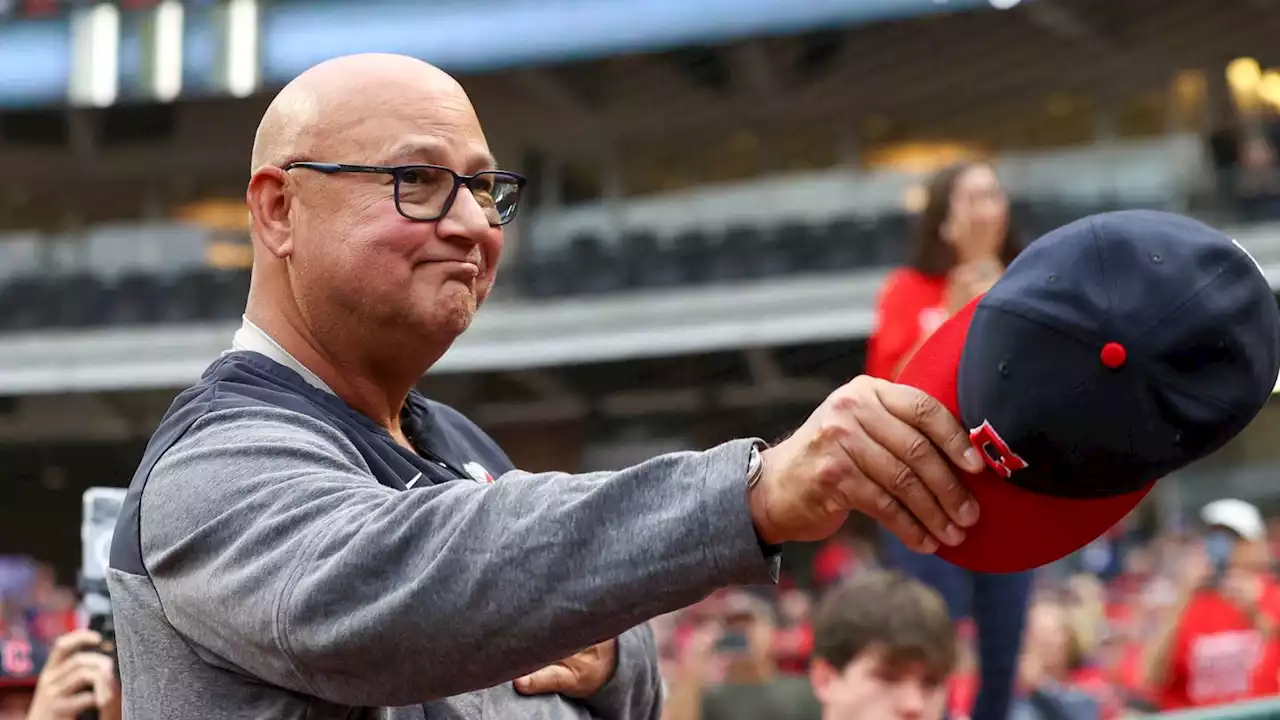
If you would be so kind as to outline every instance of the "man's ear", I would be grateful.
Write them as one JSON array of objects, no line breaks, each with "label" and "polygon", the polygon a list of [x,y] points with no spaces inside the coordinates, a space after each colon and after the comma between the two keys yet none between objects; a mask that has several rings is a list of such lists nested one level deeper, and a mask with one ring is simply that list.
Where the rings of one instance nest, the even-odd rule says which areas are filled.
[{"label": "man's ear", "polygon": [[292,252],[293,238],[291,216],[293,193],[288,173],[275,166],[264,166],[252,175],[246,191],[246,202],[249,208],[252,221],[253,237],[272,254],[281,259],[287,258]]},{"label": "man's ear", "polygon": [[840,673],[826,660],[819,658],[814,658],[810,664],[810,680],[814,696],[821,702],[826,703],[830,687]]}]

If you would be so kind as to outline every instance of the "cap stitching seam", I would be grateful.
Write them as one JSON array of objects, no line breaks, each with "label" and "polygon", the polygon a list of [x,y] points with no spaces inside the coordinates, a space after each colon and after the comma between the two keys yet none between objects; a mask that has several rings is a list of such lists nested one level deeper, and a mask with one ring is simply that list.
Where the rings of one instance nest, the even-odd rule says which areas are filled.
[{"label": "cap stitching seam", "polygon": [[[1135,336],[1135,340],[1139,340],[1159,326],[1163,324],[1166,319],[1174,315],[1197,298],[1200,294],[1215,284],[1225,276],[1226,270],[1233,266],[1228,263],[1220,267],[1216,275],[1203,283],[1183,300]],[[1181,378],[1174,374],[1166,372],[1164,366],[1158,363],[1149,362],[1150,370],[1163,380],[1175,385],[1184,392],[1199,400],[1213,405],[1223,409],[1229,409],[1227,405],[1211,394],[1203,394],[1198,392],[1192,387],[1182,382]],[[1241,259],[1237,258],[1232,261],[1238,263]]]},{"label": "cap stitching seam", "polygon": [[[1103,342],[1108,342],[1115,339],[1113,330],[1114,324],[1115,303],[1103,254],[1100,224],[1096,218],[1091,218],[1088,222],[1102,283],[1103,292],[1107,304],[1103,317],[1104,326],[1102,330],[1107,339]],[[1135,452],[1135,443],[1131,429],[1126,434],[1127,445],[1130,453]]]},{"label": "cap stitching seam", "polygon": [[1170,317],[1177,313],[1194,300],[1204,291],[1222,278],[1230,265],[1223,265],[1213,277],[1204,282],[1185,298],[1151,323],[1145,328],[1134,336],[1134,340],[1140,340],[1147,334],[1162,324]]}]

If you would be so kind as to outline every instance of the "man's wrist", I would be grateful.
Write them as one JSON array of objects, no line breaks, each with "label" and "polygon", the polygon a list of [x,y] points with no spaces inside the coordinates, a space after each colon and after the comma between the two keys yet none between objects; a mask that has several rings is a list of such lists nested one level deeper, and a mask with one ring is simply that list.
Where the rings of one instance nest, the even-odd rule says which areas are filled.
[{"label": "man's wrist", "polygon": [[761,440],[755,440],[749,450],[746,481],[747,502],[757,539],[765,556],[776,554],[781,544],[769,536],[767,505],[763,497],[766,490],[760,483],[765,471],[765,458],[769,445]]}]

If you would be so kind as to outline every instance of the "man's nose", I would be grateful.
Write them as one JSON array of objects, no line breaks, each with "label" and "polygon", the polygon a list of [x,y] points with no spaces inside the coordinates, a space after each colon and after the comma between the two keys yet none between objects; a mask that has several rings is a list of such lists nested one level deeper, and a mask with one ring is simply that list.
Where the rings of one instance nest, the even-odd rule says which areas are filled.
[{"label": "man's nose", "polygon": [[917,720],[923,717],[926,703],[926,690],[920,683],[912,682],[900,683],[895,693],[896,707],[896,717],[902,720]]},{"label": "man's nose", "polygon": [[456,197],[448,212],[438,223],[439,234],[446,239],[464,243],[475,244],[481,242],[490,229],[489,218],[470,190],[465,185],[458,188]]}]

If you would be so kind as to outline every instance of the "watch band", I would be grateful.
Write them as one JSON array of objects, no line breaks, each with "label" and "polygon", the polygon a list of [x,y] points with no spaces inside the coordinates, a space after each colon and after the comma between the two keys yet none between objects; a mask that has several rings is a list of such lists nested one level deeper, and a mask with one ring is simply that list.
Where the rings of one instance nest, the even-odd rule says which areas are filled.
[{"label": "watch band", "polygon": [[749,490],[759,483],[763,471],[763,463],[761,455],[761,451],[769,446],[761,441],[756,441],[751,445],[747,471],[747,489]]}]

